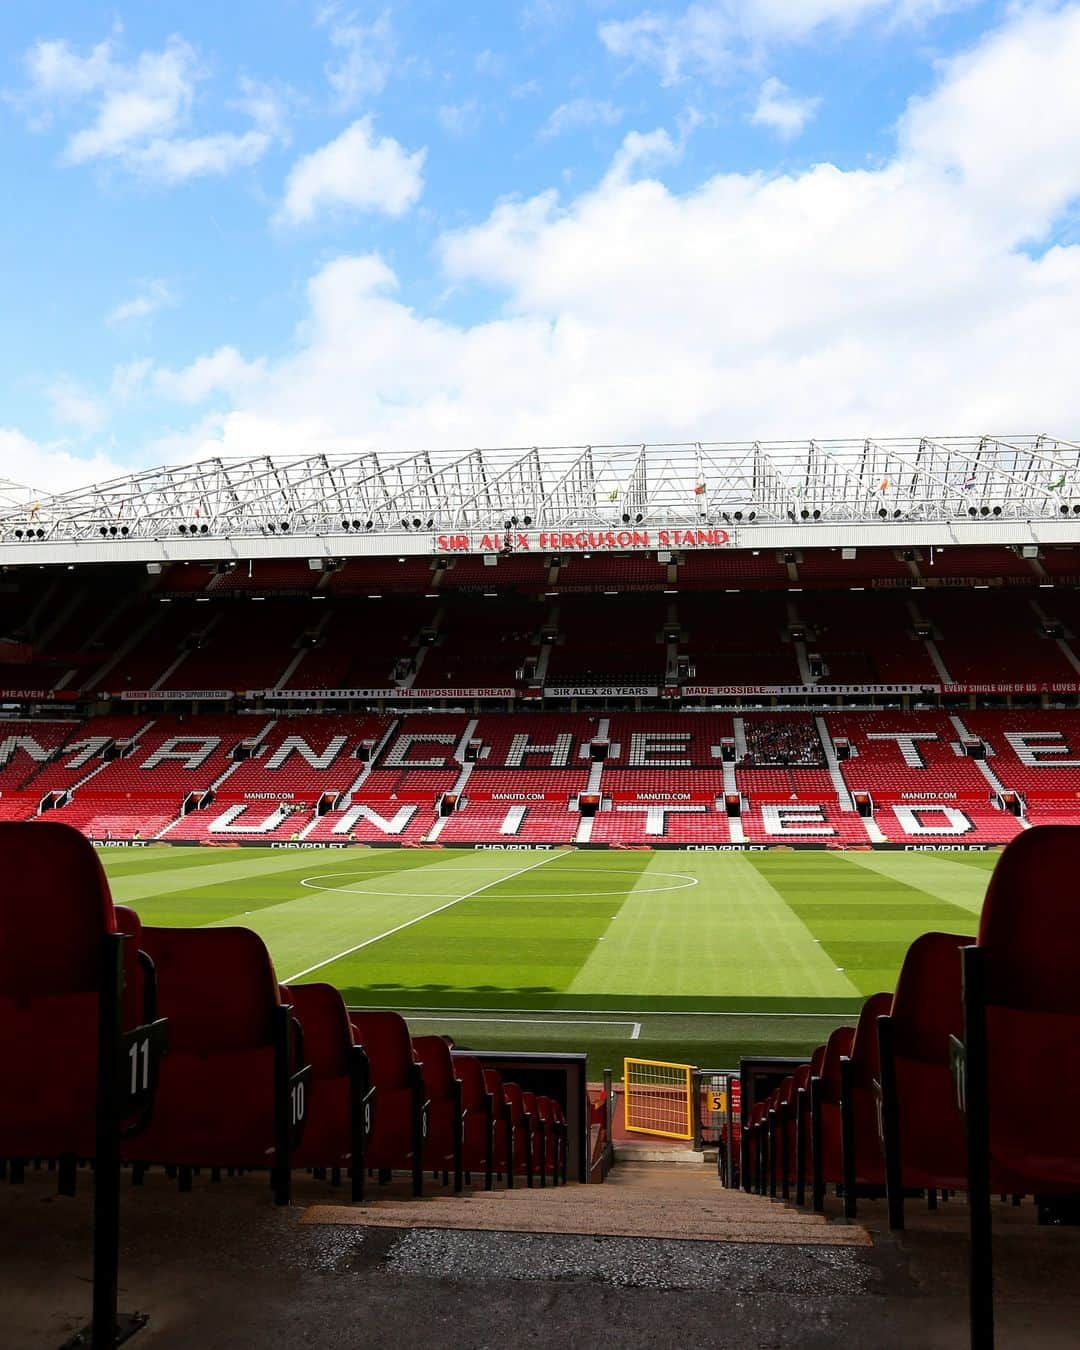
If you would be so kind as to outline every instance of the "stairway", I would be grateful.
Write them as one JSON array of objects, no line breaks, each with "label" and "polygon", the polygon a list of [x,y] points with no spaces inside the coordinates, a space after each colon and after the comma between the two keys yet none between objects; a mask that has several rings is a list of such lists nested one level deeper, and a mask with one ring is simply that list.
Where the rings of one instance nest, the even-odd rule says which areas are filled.
[{"label": "stairway", "polygon": [[471,1191],[457,1197],[448,1192],[419,1200],[373,1196],[359,1206],[314,1204],[303,1213],[301,1223],[314,1225],[469,1230],[662,1238],[670,1240],[834,1246],[870,1246],[867,1230],[856,1224],[829,1223],[823,1215],[798,1210],[760,1196],[723,1188],[710,1165],[619,1164],[615,1167],[604,1184],[526,1189],[522,1181],[513,1190]]}]

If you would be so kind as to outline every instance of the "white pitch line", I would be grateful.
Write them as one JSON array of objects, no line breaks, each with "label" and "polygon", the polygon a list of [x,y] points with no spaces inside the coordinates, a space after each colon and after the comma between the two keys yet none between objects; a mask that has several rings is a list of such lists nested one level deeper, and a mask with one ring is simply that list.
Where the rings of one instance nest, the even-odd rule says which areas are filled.
[{"label": "white pitch line", "polygon": [[577,1025],[602,1025],[627,1026],[632,1028],[630,1039],[635,1040],[640,1037],[642,1026],[640,1022],[625,1020],[550,1018],[485,1017],[469,1016],[467,1017],[409,1017],[409,1022],[451,1022],[455,1025],[469,1023],[491,1023],[496,1022],[523,1025],[550,1025],[554,1026]]},{"label": "white pitch line", "polygon": [[560,852],[550,852],[537,862],[506,875],[492,880],[477,888],[429,911],[378,935],[374,936],[312,966],[288,977],[283,981],[286,985],[373,944],[408,928],[479,894],[493,886],[516,878],[555,859],[565,855]]},{"label": "white pitch line", "polygon": [[[617,1008],[596,1010],[605,1013],[627,1013],[627,1020],[633,1016],[650,1018],[661,1017],[750,1018],[818,1018],[833,1021],[852,1016],[852,1012],[810,1012],[806,1011],[786,1012],[721,1011],[696,1011],[658,1010],[644,1012]],[[444,1008],[440,1005],[397,1005],[406,1013],[413,1011],[454,1013],[455,1008]],[[570,1008],[572,1009],[522,1010],[526,1012],[547,1011],[557,1013],[563,1011],[570,1013],[589,1013],[587,1009]],[[513,1009],[499,1007],[490,1010],[494,1012],[513,1012]],[[459,1010],[465,1012],[476,1012],[476,1005]],[[362,1006],[356,1009],[361,1012],[366,1009]],[[433,1019],[414,1019],[419,1020],[437,1020]]]}]

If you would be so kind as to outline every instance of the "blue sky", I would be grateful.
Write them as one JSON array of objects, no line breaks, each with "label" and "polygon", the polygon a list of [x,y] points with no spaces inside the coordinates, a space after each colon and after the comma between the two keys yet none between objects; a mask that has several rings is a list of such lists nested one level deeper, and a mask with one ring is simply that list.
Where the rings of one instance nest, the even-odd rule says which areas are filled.
[{"label": "blue sky", "polygon": [[1080,438],[1080,398],[1072,365],[1080,291],[1074,208],[1080,188],[1080,4],[941,0],[413,0],[99,5],[45,0],[0,9],[3,305],[0,314],[0,475],[46,488],[164,461],[275,450],[798,436],[1047,431]]}]

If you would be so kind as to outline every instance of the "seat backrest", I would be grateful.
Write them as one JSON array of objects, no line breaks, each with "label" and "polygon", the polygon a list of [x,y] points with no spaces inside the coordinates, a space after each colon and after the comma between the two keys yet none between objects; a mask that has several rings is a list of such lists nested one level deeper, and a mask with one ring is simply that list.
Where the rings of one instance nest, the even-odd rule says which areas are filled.
[{"label": "seat backrest", "polygon": [[503,1081],[499,1072],[492,1068],[483,1067],[482,1074],[485,1090],[492,1096],[495,1107],[498,1108],[502,1106],[505,1100]]},{"label": "seat backrest", "polygon": [[350,1068],[350,1052],[354,1045],[352,1024],[343,998],[335,987],[321,983],[281,987],[282,1003],[291,1004],[303,1032],[305,1057],[312,1066],[315,1079],[329,1079],[347,1076]]},{"label": "seat backrest", "polygon": [[992,876],[982,911],[977,943],[982,948],[986,1002],[1028,1011],[1080,1015],[1080,911],[1075,892],[1080,871],[1080,826],[1037,826],[1017,836],[1000,856]]},{"label": "seat backrest", "polygon": [[412,1070],[415,1061],[407,1023],[399,1014],[391,1011],[364,1011],[351,1013],[356,1040],[363,1046],[369,1060],[373,1085],[388,1090],[401,1090],[411,1086]]},{"label": "seat backrest", "polygon": [[804,1089],[808,1086],[811,1073],[810,1065],[807,1063],[798,1068],[792,1078],[793,1084],[792,1097],[796,1097],[799,1090]]},{"label": "seat backrest", "polygon": [[116,932],[116,921],[108,884],[96,853],[86,838],[72,827],[54,823],[0,822],[0,996],[15,998],[96,992],[100,981],[103,935]]},{"label": "seat backrest", "polygon": [[827,1041],[820,1072],[824,1100],[834,1102],[839,1100],[841,1086],[840,1075],[840,1059],[849,1053],[856,1029],[847,1025],[833,1029]]},{"label": "seat backrest", "polygon": [[854,1086],[869,1089],[880,1074],[880,1058],[877,1025],[877,1018],[890,1012],[893,1000],[893,994],[881,992],[870,996],[861,1009],[850,1051],[852,1082]]},{"label": "seat backrest", "polygon": [[453,1070],[462,1084],[462,1106],[467,1111],[479,1111],[483,1106],[488,1093],[484,1080],[484,1072],[478,1060],[469,1055],[455,1054],[453,1058]]},{"label": "seat backrest", "polygon": [[790,1075],[781,1082],[777,1094],[778,1104],[782,1106],[787,1106],[794,1102],[795,1088],[794,1075]]},{"label": "seat backrest", "polygon": [[412,1039],[412,1043],[416,1058],[422,1066],[422,1073],[427,1093],[434,1098],[449,1098],[453,1092],[453,1085],[456,1075],[450,1048],[446,1041],[440,1036],[425,1036]]},{"label": "seat backrest", "polygon": [[823,1044],[815,1049],[811,1056],[809,1067],[810,1071],[809,1075],[811,1078],[820,1076],[827,1047]]},{"label": "seat backrest", "polygon": [[910,946],[902,964],[891,1009],[895,1049],[898,1056],[927,1063],[939,1064],[948,1062],[949,1035],[961,1035],[963,1028],[961,961],[960,948],[971,944],[972,938],[962,935],[931,932],[918,937]]},{"label": "seat backrest", "polygon": [[170,1053],[222,1052],[261,1049],[274,1044],[274,1017],[280,1005],[279,988],[270,956],[261,938],[250,929],[217,927],[188,929],[143,927],[142,944],[156,965],[159,1015],[170,1018]]},{"label": "seat backrest", "polygon": [[502,1086],[503,1098],[506,1104],[510,1109],[510,1119],[515,1125],[521,1121],[525,1112],[524,1095],[520,1087],[515,1083],[503,1081]]}]

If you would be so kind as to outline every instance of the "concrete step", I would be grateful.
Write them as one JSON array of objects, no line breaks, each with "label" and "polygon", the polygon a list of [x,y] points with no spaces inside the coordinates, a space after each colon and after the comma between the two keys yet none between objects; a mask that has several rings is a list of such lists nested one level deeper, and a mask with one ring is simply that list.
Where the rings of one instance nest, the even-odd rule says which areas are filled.
[{"label": "concrete step", "polygon": [[362,1205],[315,1204],[304,1210],[302,1223],[387,1228],[424,1228],[651,1237],[692,1241],[862,1246],[871,1243],[867,1231],[858,1225],[830,1221],[824,1216],[739,1191],[724,1190],[711,1168],[669,1161],[665,1163],[616,1166],[603,1186],[570,1185],[562,1187],[470,1190],[459,1196],[441,1190],[419,1201],[403,1195],[396,1186],[384,1197],[376,1188]]}]

